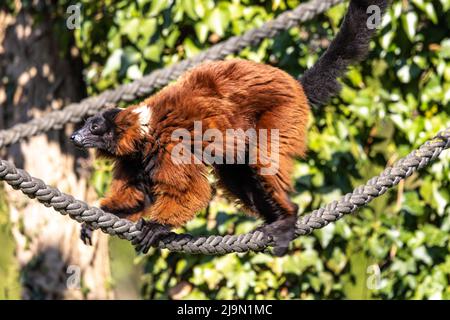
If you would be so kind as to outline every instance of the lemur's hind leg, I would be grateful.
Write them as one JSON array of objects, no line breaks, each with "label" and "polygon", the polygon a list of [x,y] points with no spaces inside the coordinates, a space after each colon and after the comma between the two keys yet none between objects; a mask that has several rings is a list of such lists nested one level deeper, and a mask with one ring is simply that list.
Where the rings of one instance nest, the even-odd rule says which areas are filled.
[{"label": "lemur's hind leg", "polygon": [[275,175],[271,176],[267,176],[261,175],[255,172],[254,179],[253,200],[259,214],[264,217],[266,224],[260,228],[261,231],[272,238],[274,242],[274,254],[277,256],[282,256],[286,254],[288,250],[290,242],[295,238],[295,226],[297,219],[298,206],[290,200],[288,190],[282,188],[279,176]]},{"label": "lemur's hind leg", "polygon": [[234,196],[239,199],[246,208],[264,218],[266,224],[259,229],[272,238],[275,244],[274,249],[274,255],[281,256],[287,253],[290,241],[294,239],[295,235],[295,226],[298,206],[290,201],[287,190],[289,186],[284,183],[279,175],[262,176],[256,169],[246,165],[224,165],[216,167],[216,172],[219,177],[221,186],[225,188]]},{"label": "lemur's hind leg", "polygon": [[222,187],[228,194],[231,198],[239,200],[240,204],[247,210],[253,213],[258,213],[253,200],[253,185],[248,182],[254,180],[253,176],[254,176],[253,170],[246,164],[222,164],[214,167],[216,173],[219,179],[219,187]]}]

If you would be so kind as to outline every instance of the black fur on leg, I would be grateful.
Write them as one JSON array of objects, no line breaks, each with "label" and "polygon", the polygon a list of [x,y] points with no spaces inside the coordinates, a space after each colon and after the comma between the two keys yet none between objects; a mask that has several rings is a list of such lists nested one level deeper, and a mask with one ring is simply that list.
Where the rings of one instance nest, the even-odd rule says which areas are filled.
[{"label": "black fur on leg", "polygon": [[284,256],[288,251],[290,242],[295,238],[295,224],[297,220],[297,216],[298,206],[289,200],[288,194],[285,194],[286,200],[288,200],[292,207],[292,211],[288,211],[282,207],[268,191],[268,189],[255,172],[254,174],[253,193],[254,203],[258,210],[259,214],[265,218],[266,224],[259,229],[267,236],[271,237],[274,243],[273,250],[273,254],[276,256]]},{"label": "black fur on leg", "polygon": [[257,170],[247,165],[240,164],[238,165],[223,165],[215,167],[217,173],[223,186],[232,194],[238,198],[248,208],[263,218],[266,224],[258,229],[274,241],[274,255],[281,256],[287,253],[290,241],[294,239],[295,235],[295,225],[297,217],[298,206],[290,201],[287,192],[285,195],[285,200],[290,203],[290,210],[283,207],[272,194],[271,188],[264,183],[262,177],[258,175]]},{"label": "black fur on leg", "polygon": [[136,228],[142,232],[140,237],[136,238],[132,243],[135,247],[136,251],[146,254],[151,246],[156,246],[161,238],[171,232],[171,227],[167,225],[163,225],[155,222],[145,220],[141,218],[136,224]]},{"label": "black fur on leg", "polygon": [[232,195],[238,199],[239,199],[240,203],[255,213],[258,212],[254,202],[253,196],[254,182],[255,182],[254,173],[251,168],[247,165],[241,164],[229,164],[225,165],[215,165],[215,171],[219,178],[223,187]]}]

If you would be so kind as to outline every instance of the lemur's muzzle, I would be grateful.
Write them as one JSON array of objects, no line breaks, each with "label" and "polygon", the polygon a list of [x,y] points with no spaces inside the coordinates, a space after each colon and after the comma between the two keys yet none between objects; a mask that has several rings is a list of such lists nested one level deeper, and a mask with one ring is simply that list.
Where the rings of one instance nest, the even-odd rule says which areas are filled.
[{"label": "lemur's muzzle", "polygon": [[86,130],[85,128],[81,128],[73,133],[70,138],[70,139],[75,146],[81,148],[86,147],[87,137],[90,133],[91,132],[85,132]]},{"label": "lemur's muzzle", "polygon": [[71,135],[70,139],[74,145],[78,147],[82,147],[83,146],[82,141],[82,137],[78,134],[76,132]]}]

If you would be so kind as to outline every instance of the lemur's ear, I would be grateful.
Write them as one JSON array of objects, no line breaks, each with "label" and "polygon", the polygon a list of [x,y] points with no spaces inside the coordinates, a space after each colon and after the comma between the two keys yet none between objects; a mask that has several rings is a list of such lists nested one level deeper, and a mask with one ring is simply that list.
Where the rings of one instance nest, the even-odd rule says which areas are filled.
[{"label": "lemur's ear", "polygon": [[122,109],[118,108],[113,108],[106,110],[103,114],[103,116],[106,120],[110,122],[114,122],[114,120],[116,116]]}]

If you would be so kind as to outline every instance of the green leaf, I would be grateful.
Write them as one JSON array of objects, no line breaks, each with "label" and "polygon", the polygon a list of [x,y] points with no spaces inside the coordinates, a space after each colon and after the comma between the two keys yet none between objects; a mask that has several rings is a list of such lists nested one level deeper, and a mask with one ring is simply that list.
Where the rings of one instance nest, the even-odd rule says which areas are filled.
[{"label": "green leaf", "polygon": [[403,65],[397,72],[397,76],[402,83],[409,83],[411,79],[411,69],[409,65]]},{"label": "green leaf", "polygon": [[221,37],[223,37],[228,26],[230,21],[229,17],[229,13],[224,10],[222,10],[219,8],[215,8],[210,14],[207,21],[208,26],[211,31],[214,32]]},{"label": "green leaf", "polygon": [[204,43],[206,41],[208,34],[209,31],[208,26],[207,24],[200,22],[202,23],[198,23],[195,25],[195,29],[197,37],[201,43]]},{"label": "green leaf", "polygon": [[[178,29],[174,29],[165,40],[166,42],[167,47],[172,48],[174,47],[181,33]],[[161,50],[163,49],[162,47]]]},{"label": "green leaf", "polygon": [[320,229],[316,234],[318,237],[320,241],[322,248],[326,248],[332,240],[334,235],[335,226],[334,224],[330,224],[324,228]]},{"label": "green leaf", "polygon": [[157,28],[157,22],[155,18],[149,18],[147,19],[141,20],[141,21],[138,28],[139,33],[145,38],[149,40],[154,34]]},{"label": "green leaf", "polygon": [[142,78],[143,74],[142,73],[137,65],[131,65],[127,70],[127,77],[133,80],[137,79]]},{"label": "green leaf", "polygon": [[402,208],[408,212],[413,215],[419,216],[424,214],[424,208],[422,203],[419,198],[417,193],[413,191],[409,191],[404,194],[404,198],[402,206]]},{"label": "green leaf", "polygon": [[439,184],[436,182],[434,183],[433,184],[433,196],[434,200],[437,205],[437,213],[441,216],[443,216],[445,212],[447,206],[450,200],[450,196],[448,190],[439,188]]},{"label": "green leaf", "polygon": [[150,16],[155,16],[159,14],[160,12],[168,7],[171,1],[172,0],[159,0],[157,1],[150,1],[151,5],[149,13]]},{"label": "green leaf", "polygon": [[196,20],[198,17],[195,8],[195,4],[196,0],[183,0],[181,1],[183,9],[186,13],[191,19]]},{"label": "green leaf", "polygon": [[119,49],[117,49],[111,54],[106,62],[104,69],[103,67],[102,76],[104,77],[108,76],[108,75],[119,70],[121,66],[121,62],[123,55],[123,51],[120,47]]},{"label": "green leaf", "polygon": [[145,58],[155,62],[159,62],[161,59],[162,53],[164,48],[164,44],[162,41],[150,46],[149,46],[144,49],[143,55]]},{"label": "green leaf", "polygon": [[443,11],[446,12],[449,10],[450,10],[450,0],[440,0],[441,3],[443,7]]},{"label": "green leaf", "polygon": [[139,35],[139,31],[140,21],[138,18],[132,18],[125,23],[122,29],[122,33],[126,35],[127,35],[131,42],[136,42]]},{"label": "green leaf", "polygon": [[402,15],[401,19],[402,21],[403,28],[405,31],[410,41],[413,41],[416,34],[416,31],[418,19],[417,14],[414,12],[409,12],[405,15]]},{"label": "green leaf", "polygon": [[199,53],[200,51],[200,50],[194,43],[190,38],[186,38],[184,42],[184,48],[186,52],[187,57],[191,57]]},{"label": "green leaf", "polygon": [[434,7],[432,3],[426,3],[422,0],[413,0],[413,2],[417,7],[427,15],[434,24],[437,24],[438,20]]},{"label": "green leaf", "polygon": [[431,265],[433,261],[432,260],[430,256],[426,250],[425,246],[421,246],[419,247],[414,249],[413,252],[413,256],[418,260],[422,261],[427,264],[430,265]]}]

